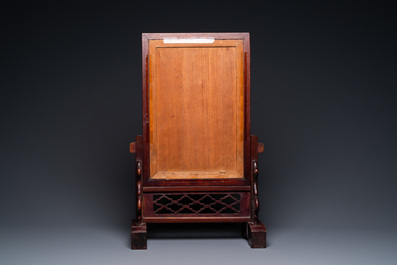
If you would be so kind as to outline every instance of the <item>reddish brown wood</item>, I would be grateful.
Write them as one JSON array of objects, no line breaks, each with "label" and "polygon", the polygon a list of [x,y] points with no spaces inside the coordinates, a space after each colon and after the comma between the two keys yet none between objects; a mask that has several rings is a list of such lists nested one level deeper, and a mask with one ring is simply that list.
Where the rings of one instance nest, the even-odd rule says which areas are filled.
[{"label": "reddish brown wood", "polygon": [[142,78],[143,94],[142,92],[143,100],[143,129],[142,144],[143,142],[142,156],[143,168],[143,172],[142,176],[144,181],[149,178],[149,172],[150,166],[149,162],[150,160],[149,129],[149,89],[148,91],[149,82],[148,84],[149,58],[148,39],[147,34],[142,34]]},{"label": "reddish brown wood", "polygon": [[258,153],[260,149],[257,136],[253,135],[251,137],[251,168],[252,172],[251,199],[251,221],[247,225],[246,235],[251,248],[266,248],[266,235],[267,231],[265,226],[261,222],[258,218],[259,208],[258,185],[258,177],[259,173],[258,162]]},{"label": "reddish brown wood", "polygon": [[244,113],[245,117],[244,118],[244,166],[245,177],[248,181],[251,186],[251,167],[250,148],[251,150],[250,142],[250,138],[251,134],[250,125],[250,38],[248,33],[244,37],[244,84],[245,88]]},{"label": "reddish brown wood", "polygon": [[[242,218],[247,221],[250,217],[250,192],[194,192],[166,193],[144,193],[144,211],[143,221],[158,219],[164,221],[172,219],[179,220],[179,222],[184,222],[184,220],[203,220],[207,218],[215,219],[217,218],[228,219],[232,220],[238,217]],[[160,198],[181,197],[183,198],[179,201],[175,201],[169,200],[169,205],[173,206],[177,206],[178,209],[183,211],[187,208],[183,201],[187,196],[191,194],[198,196],[202,195],[204,198],[201,202],[196,202],[193,200],[187,200],[193,205],[199,206],[200,210],[206,210],[210,206],[219,203],[215,201],[204,206],[200,205],[205,203],[206,200],[212,201],[208,198],[212,195],[221,196],[235,194],[239,195],[238,206],[238,211],[231,213],[221,213],[217,212],[205,213],[183,213],[173,212],[161,214],[155,213],[154,209],[154,196],[160,196]],[[220,206],[224,208],[224,205]]]},{"label": "reddish brown wood", "polygon": [[252,187],[251,194],[252,198],[251,207],[251,220],[252,222],[256,222],[258,218],[257,213],[258,215],[259,209],[258,187],[258,173],[259,173],[257,161],[258,159],[258,137],[254,135],[251,135],[251,177],[251,189]]},{"label": "reddish brown wood", "polygon": [[[143,186],[193,186],[197,185],[204,186],[220,186],[229,185],[233,186],[250,185],[250,159],[249,155],[250,145],[250,108],[249,99],[250,89],[249,72],[250,64],[249,59],[250,55],[249,44],[249,33],[164,33],[142,33],[143,71],[143,144]],[[172,181],[161,179],[150,179],[150,144],[149,89],[149,40],[163,39],[165,37],[189,38],[212,37],[216,39],[227,40],[234,40],[239,39],[243,41],[244,67],[243,71],[244,75],[244,152],[244,178],[238,179],[225,179],[221,180],[211,179],[176,179]]]},{"label": "reddish brown wood", "polygon": [[137,143],[133,142],[131,143],[130,144],[130,153],[135,153],[136,151],[136,144]]},{"label": "reddish brown wood", "polygon": [[147,228],[146,224],[140,224],[135,221],[135,220],[132,222],[131,233],[131,248],[134,249],[147,249]]},{"label": "reddish brown wood", "polygon": [[155,186],[209,186],[247,186],[250,184],[250,180],[246,178],[242,179],[202,179],[186,180],[182,180],[178,179],[170,181],[169,180],[155,179],[149,179],[144,180],[144,187]]},{"label": "reddish brown wood", "polygon": [[264,144],[262,143],[258,143],[258,153],[263,153],[264,151]]},{"label": "reddish brown wood", "polygon": [[143,187],[143,191],[146,192],[169,192],[188,191],[249,191],[251,190],[250,186],[149,186],[147,187]]},{"label": "reddish brown wood", "polygon": [[216,39],[244,39],[249,38],[249,33],[242,33],[238,32],[240,33],[144,33],[142,34],[142,38],[149,39],[162,39],[165,37],[190,38],[200,38],[213,37]]},{"label": "reddish brown wood", "polygon": [[143,199],[142,194],[143,196],[142,179],[142,148],[143,146],[142,141],[142,137],[143,136],[139,135],[136,138],[136,146],[135,144],[136,150],[135,160],[136,176],[136,222],[139,224],[143,223],[142,222],[142,203]]},{"label": "reddish brown wood", "polygon": [[[137,136],[135,143],[130,144],[130,152],[136,154],[136,218],[132,226],[132,249],[146,249],[146,223],[231,222],[245,222],[243,233],[252,247],[266,247],[266,228],[258,219],[259,206],[258,187],[258,153],[263,152],[264,147],[255,136],[250,136],[250,40],[249,33],[142,33],[143,136]],[[225,62],[228,74],[222,74],[222,67],[209,71],[201,67],[196,68],[189,62],[190,58],[195,61],[205,60],[222,56],[213,64]],[[214,44],[164,44],[163,38],[215,38]],[[167,76],[167,71],[172,71],[171,66],[182,74],[180,78],[194,76],[193,80],[208,82],[219,79],[224,86],[217,85],[218,80],[206,87],[184,81],[176,81]],[[182,114],[183,110],[201,126],[198,130],[186,129],[187,124]],[[168,51],[157,52],[150,43],[166,49],[191,48],[195,49],[193,53]],[[219,100],[219,108],[203,107],[212,100],[211,95],[218,99],[221,94],[225,100]],[[159,134],[152,134],[157,124],[152,121],[160,118],[159,126],[173,126],[166,130],[162,127]],[[226,111],[241,112],[241,123],[238,116],[222,115]],[[180,66],[178,59],[184,64],[189,63],[192,73]],[[193,150],[173,152],[172,148],[181,147]],[[182,90],[187,87],[194,88],[194,97],[187,94],[192,92]],[[216,147],[213,153],[207,153],[206,145]],[[227,171],[235,167],[238,174],[228,175]],[[174,88],[179,86],[183,95],[175,94]],[[158,158],[157,148],[159,144],[163,151]],[[217,94],[211,93],[212,89],[224,89]],[[151,170],[160,170],[161,174],[156,176]],[[224,108],[221,103],[229,104],[233,107]],[[178,111],[174,113],[174,105],[178,103]],[[168,120],[169,116],[176,119],[177,122]],[[165,60],[176,60],[172,65]],[[156,55],[162,57],[156,64]],[[211,78],[207,76],[210,72],[216,76]],[[222,117],[217,125],[216,116]],[[224,155],[229,153],[235,161]],[[209,51],[208,46],[219,50]],[[186,175],[185,168],[190,172],[191,176]],[[159,81],[161,91],[156,90]],[[221,124],[225,124],[225,131],[222,130]],[[207,123],[207,131],[202,129]],[[224,140],[224,144],[219,145],[219,141]],[[232,68],[230,63],[235,64],[236,68]],[[240,86],[241,96],[237,92]],[[227,47],[233,49],[231,54]],[[204,94],[198,93],[201,88]],[[159,139],[152,138],[159,135]]]},{"label": "reddish brown wood", "polygon": [[146,225],[142,221],[142,200],[143,202],[142,177],[142,136],[138,135],[134,144],[135,157],[136,179],[136,219],[132,221],[131,234],[131,245],[132,249],[147,249],[147,238]]},{"label": "reddish brown wood", "polygon": [[255,223],[251,222],[250,221],[247,225],[247,234],[249,245],[253,248],[265,248],[266,246],[266,233],[267,231],[265,226],[259,221]]},{"label": "reddish brown wood", "polygon": [[215,40],[211,43],[198,44],[194,43],[163,43],[163,40],[149,40],[149,78],[150,82],[149,89],[150,167],[150,179],[199,179],[244,178],[243,165],[244,160],[243,151],[243,104],[244,95],[243,72],[243,40]]},{"label": "reddish brown wood", "polygon": [[148,217],[145,219],[147,223],[245,223],[249,222],[249,216],[247,217],[195,217],[174,217],[164,218]]}]

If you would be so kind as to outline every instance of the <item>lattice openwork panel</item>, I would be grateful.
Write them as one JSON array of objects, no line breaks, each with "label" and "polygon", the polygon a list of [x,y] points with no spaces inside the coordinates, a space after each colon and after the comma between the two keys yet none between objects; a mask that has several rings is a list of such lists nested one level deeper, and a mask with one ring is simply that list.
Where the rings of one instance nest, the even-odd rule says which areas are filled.
[{"label": "lattice openwork panel", "polygon": [[153,213],[157,215],[166,214],[231,214],[240,212],[240,193],[219,193],[213,194],[203,193],[199,194],[199,193],[194,194],[190,193],[183,193],[181,194],[169,194],[153,195]]}]

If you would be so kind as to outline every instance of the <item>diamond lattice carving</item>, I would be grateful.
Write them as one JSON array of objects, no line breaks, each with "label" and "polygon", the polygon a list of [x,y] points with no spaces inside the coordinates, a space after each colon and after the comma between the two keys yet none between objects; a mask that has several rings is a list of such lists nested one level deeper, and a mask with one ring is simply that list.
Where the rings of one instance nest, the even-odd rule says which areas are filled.
[{"label": "diamond lattice carving", "polygon": [[236,193],[210,194],[171,194],[153,195],[153,212],[156,214],[205,214],[240,213],[240,194]]}]

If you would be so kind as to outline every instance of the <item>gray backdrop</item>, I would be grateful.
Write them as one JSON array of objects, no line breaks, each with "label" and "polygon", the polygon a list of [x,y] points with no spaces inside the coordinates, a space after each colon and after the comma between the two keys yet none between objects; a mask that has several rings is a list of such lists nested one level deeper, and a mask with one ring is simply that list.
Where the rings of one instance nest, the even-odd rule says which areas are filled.
[{"label": "gray backdrop", "polygon": [[[199,1],[81,2],[54,2],[7,3],[2,9],[2,42],[0,172],[0,264],[130,264],[134,262],[196,264],[262,262],[268,264],[393,264],[397,261],[396,198],[397,148],[396,26],[396,5],[388,2],[338,1]],[[218,226],[207,225],[155,226],[149,230],[149,251],[129,251],[130,222],[134,212],[133,155],[129,154],[128,147],[136,135],[142,133],[141,72],[141,32],[251,32],[251,46],[252,134],[257,134],[266,149],[260,156],[260,218],[268,227],[268,249],[250,250],[234,225]]]}]

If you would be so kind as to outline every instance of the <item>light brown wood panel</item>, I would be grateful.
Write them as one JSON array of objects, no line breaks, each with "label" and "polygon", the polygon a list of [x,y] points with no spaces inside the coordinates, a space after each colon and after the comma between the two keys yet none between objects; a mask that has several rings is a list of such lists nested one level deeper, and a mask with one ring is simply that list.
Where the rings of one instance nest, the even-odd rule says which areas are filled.
[{"label": "light brown wood panel", "polygon": [[243,67],[242,40],[218,40],[210,44],[164,44],[162,40],[149,40],[149,90],[150,164],[150,177],[156,179],[197,179],[220,178],[243,178],[243,114],[244,108]]}]

